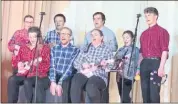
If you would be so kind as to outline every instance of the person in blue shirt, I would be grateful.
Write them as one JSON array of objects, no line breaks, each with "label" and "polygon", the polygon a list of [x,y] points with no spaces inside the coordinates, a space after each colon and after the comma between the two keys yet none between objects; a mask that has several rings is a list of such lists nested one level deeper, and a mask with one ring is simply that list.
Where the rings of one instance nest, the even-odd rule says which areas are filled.
[{"label": "person in blue shirt", "polygon": [[[131,82],[134,82],[134,78],[139,72],[138,66],[139,54],[139,48],[135,46],[134,46],[133,50],[132,59],[131,56],[131,55],[133,43],[134,36],[132,31],[128,30],[127,30],[123,32],[123,36],[124,46],[120,47],[116,54],[116,59],[122,59],[123,61],[119,64],[120,68],[120,70],[117,74],[117,78],[116,78],[118,86],[119,94],[121,99],[121,103],[131,103],[130,91],[132,90],[133,83]],[[129,62],[130,64],[130,70],[129,67]],[[131,59],[131,61],[130,62],[130,57]]]},{"label": "person in blue shirt", "polygon": [[62,14],[56,14],[54,17],[54,19],[55,29],[48,32],[47,33],[47,34],[44,39],[44,43],[51,45],[49,46],[52,47],[55,45],[60,43],[59,35],[58,37],[61,28],[64,27],[66,21],[66,17]]},{"label": "person in blue shirt", "polygon": [[[93,21],[95,28],[101,30],[104,36],[104,40],[103,40],[105,44],[109,46],[112,49],[109,49],[113,52],[116,52],[118,48],[118,45],[116,37],[113,31],[107,27],[105,26],[104,26],[106,18],[104,14],[105,13],[99,12],[95,12],[93,15]],[[109,101],[109,85],[110,77],[110,73],[108,73],[108,85],[106,91],[103,91],[106,93],[103,95],[103,99],[105,100],[105,103],[108,103]],[[84,44],[85,45],[87,45],[91,43],[91,31],[89,31],[86,35],[85,37]],[[91,101],[87,95],[86,98],[86,102],[91,102]]]},{"label": "person in blue shirt", "polygon": [[62,94],[62,103],[70,103],[70,97],[69,93],[70,89],[70,82],[73,75],[74,74],[73,65],[72,65],[74,60],[78,53],[79,49],[71,44],[70,41],[71,36],[72,32],[68,27],[63,27],[60,32],[60,43],[55,45],[55,46],[51,48],[50,68],[49,71],[49,78],[51,83],[50,84],[50,91],[54,97],[54,95],[61,96]]},{"label": "person in blue shirt", "polygon": [[[110,46],[113,53],[114,52],[117,50],[118,46],[117,40],[115,35],[113,31],[107,27],[105,26],[104,26],[106,18],[104,14],[101,12],[97,12],[93,14],[93,19],[94,25],[96,29],[99,29],[103,32],[104,36],[104,43]],[[86,34],[85,38],[84,43],[84,45],[90,44],[88,43],[91,43],[91,31],[90,31]]]}]

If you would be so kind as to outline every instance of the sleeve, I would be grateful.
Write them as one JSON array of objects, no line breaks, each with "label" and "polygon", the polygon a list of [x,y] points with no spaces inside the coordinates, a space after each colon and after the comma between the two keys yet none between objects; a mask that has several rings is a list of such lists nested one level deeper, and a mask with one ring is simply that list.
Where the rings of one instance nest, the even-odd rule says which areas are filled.
[{"label": "sleeve", "polygon": [[37,71],[42,72],[48,73],[47,72],[49,71],[50,63],[50,48],[48,46],[44,46],[41,56],[42,58],[42,60],[39,65],[39,69],[42,69]]},{"label": "sleeve", "polygon": [[15,49],[15,45],[16,37],[19,33],[19,30],[17,30],[11,38],[8,43],[8,48],[10,52],[13,52]]},{"label": "sleeve", "polygon": [[[105,56],[107,60],[110,60],[114,58],[114,56],[112,52],[112,51],[109,50],[109,48],[107,48],[105,55],[107,56]],[[109,63],[106,67],[107,70],[111,70],[113,68],[114,64],[115,63]]]},{"label": "sleeve", "polygon": [[116,52],[118,48],[118,45],[116,37],[114,33],[115,32],[111,32],[111,33],[110,37],[111,35],[111,41],[110,41],[112,52]]},{"label": "sleeve", "polygon": [[[16,64],[18,64],[15,66],[19,66],[18,65],[19,62],[23,62],[22,55],[23,55],[25,51],[24,52],[24,47],[20,47],[18,55],[16,57],[16,62],[17,60]],[[23,74],[21,73],[17,73],[17,76],[26,76],[27,75],[29,71],[27,69]]]},{"label": "sleeve", "polygon": [[164,30],[162,35],[160,37],[160,44],[162,53],[164,51],[169,51],[168,47],[169,45],[169,33],[165,30]]},{"label": "sleeve", "polygon": [[140,37],[140,46],[139,53],[142,53],[142,42],[141,44],[142,40],[142,36],[143,32]]},{"label": "sleeve", "polygon": [[83,43],[84,46],[89,44],[87,37],[90,33],[89,31],[85,36],[84,41],[84,45]]},{"label": "sleeve", "polygon": [[135,50],[135,59],[134,57],[135,61],[135,65],[136,67],[135,70],[138,66],[139,56],[139,48],[136,47]]},{"label": "sleeve", "polygon": [[59,84],[61,85],[64,80],[69,76],[71,76],[73,69],[72,70],[72,65],[78,53],[78,49],[76,48],[72,55],[71,60],[68,65],[66,70],[60,79],[58,83]]},{"label": "sleeve", "polygon": [[44,43],[48,44],[49,42],[49,38],[48,40],[50,32],[47,32],[45,38],[44,39]]},{"label": "sleeve", "polygon": [[77,69],[77,71],[83,70],[82,69],[82,65],[84,56],[83,58],[83,53],[84,52],[80,51],[76,58],[77,59],[75,59],[73,64],[75,69]]},{"label": "sleeve", "polygon": [[50,52],[50,65],[49,74],[49,78],[51,82],[56,82],[56,70],[55,67],[56,69],[55,65],[56,67],[55,63],[56,65],[55,60],[55,47],[53,47]]},{"label": "sleeve", "polygon": [[122,59],[126,51],[124,48],[125,47],[120,47],[122,48],[119,48],[118,52],[116,54],[116,59]]}]

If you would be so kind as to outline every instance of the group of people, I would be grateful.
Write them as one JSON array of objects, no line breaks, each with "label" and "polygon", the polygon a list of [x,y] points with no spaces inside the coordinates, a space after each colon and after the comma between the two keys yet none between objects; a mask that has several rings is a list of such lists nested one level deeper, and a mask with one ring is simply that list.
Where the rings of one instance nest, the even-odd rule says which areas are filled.
[{"label": "group of people", "polygon": [[[40,29],[33,25],[34,19],[32,15],[26,15],[24,18],[24,29],[16,31],[10,40],[8,44],[9,51],[12,52],[12,63],[13,73],[8,80],[8,103],[18,103],[19,86],[24,85],[26,100],[27,98],[27,103],[31,103],[35,94],[36,94],[36,103],[44,103],[46,91],[49,88],[52,95],[62,96],[62,103],[82,103],[82,95],[83,91],[86,91],[85,102],[98,103],[109,103],[109,92],[110,70],[112,70],[115,64],[114,61],[120,59],[121,61],[118,66],[120,70],[117,73],[117,80],[118,88],[122,103],[131,103],[130,91],[132,90],[132,86],[135,79],[133,78],[137,75],[141,75],[141,83],[143,102],[146,103],[160,102],[160,87],[150,82],[150,73],[155,70],[158,71],[157,77],[161,82],[161,79],[164,75],[164,67],[168,57],[169,35],[167,31],[156,23],[159,15],[157,9],[153,7],[149,7],[144,10],[145,17],[149,28],[143,32],[140,38],[140,49],[133,44],[134,36],[133,32],[129,30],[124,31],[122,36],[123,38],[124,46],[118,49],[118,44],[114,32],[105,26],[104,26],[106,18],[102,12],[97,12],[93,14],[93,20],[95,28],[87,33],[84,40],[85,40],[81,47],[74,46],[71,41],[73,37],[72,30],[65,26],[66,19],[63,14],[58,14],[54,16],[55,29],[48,32],[43,40]],[[33,88],[36,87],[36,92],[34,95]],[[132,50],[133,48],[133,54],[131,57]]]}]

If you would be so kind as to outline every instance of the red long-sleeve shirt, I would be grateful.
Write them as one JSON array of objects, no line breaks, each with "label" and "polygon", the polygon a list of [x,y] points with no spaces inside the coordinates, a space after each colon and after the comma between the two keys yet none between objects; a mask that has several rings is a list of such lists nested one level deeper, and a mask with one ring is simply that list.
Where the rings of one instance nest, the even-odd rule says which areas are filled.
[{"label": "red long-sleeve shirt", "polygon": [[140,52],[141,52],[144,58],[149,57],[160,57],[161,59],[162,52],[165,51],[169,51],[168,47],[169,45],[169,33],[165,29],[161,27],[157,24],[153,26],[148,28],[148,29],[143,32],[140,38],[140,42],[141,46]]},{"label": "red long-sleeve shirt", "polygon": [[[49,72],[50,62],[50,49],[48,45],[43,45],[39,52],[39,56],[37,57],[42,57],[42,61],[39,63],[38,68],[38,76],[41,77],[46,77],[47,75],[48,70]],[[33,60],[34,52],[35,52],[35,48],[34,48],[31,50],[28,46],[28,45],[24,46],[21,46],[19,52],[18,56],[17,54],[17,58],[16,62],[17,61],[16,63],[21,62],[29,61],[27,62],[29,62]],[[23,74],[19,74],[19,73],[16,75],[24,76],[31,77],[36,76],[36,67],[37,66],[33,65],[33,69],[31,66],[32,69],[29,69],[32,71],[28,71],[28,70]],[[35,58],[37,58],[36,56]]]},{"label": "red long-sleeve shirt", "polygon": [[28,43],[29,43],[28,35],[28,31],[25,29],[20,29],[22,30],[17,30],[9,41],[8,43],[8,47],[9,51],[13,53],[12,56],[11,63],[12,61],[12,68],[13,66],[16,70],[17,66],[16,67],[17,63],[14,62],[18,62],[16,60],[16,56],[15,56],[14,52],[16,49],[15,50],[15,45],[17,45],[22,46],[27,44]]}]

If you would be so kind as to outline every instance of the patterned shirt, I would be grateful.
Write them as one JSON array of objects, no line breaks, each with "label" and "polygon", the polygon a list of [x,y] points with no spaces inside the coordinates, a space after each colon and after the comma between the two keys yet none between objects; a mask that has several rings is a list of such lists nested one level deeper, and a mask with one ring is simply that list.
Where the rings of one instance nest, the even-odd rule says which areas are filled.
[{"label": "patterned shirt", "polygon": [[9,51],[13,53],[12,56],[12,61],[11,59],[12,64],[12,68],[13,67],[17,68],[16,64],[17,65],[16,61],[17,63],[16,58],[16,54],[15,56],[14,52],[16,49],[15,50],[15,45],[17,45],[22,46],[27,44],[28,43],[29,43],[28,35],[28,31],[25,29],[20,29],[22,30],[17,30],[12,37],[8,43],[8,47]]},{"label": "patterned shirt", "polygon": [[[57,30],[53,30],[48,32],[47,33],[47,34],[45,38],[44,39],[44,43],[48,44],[51,43],[60,44],[59,32],[58,34],[56,31]],[[74,44],[74,38],[72,34],[71,42],[69,43]]]},{"label": "patterned shirt", "polygon": [[[48,45],[42,45],[41,49],[39,51],[39,55],[38,57],[41,57],[42,59],[43,60],[39,63],[38,67],[37,71],[38,69],[38,76],[42,78],[42,77],[46,77],[49,70],[50,62],[50,49]],[[35,48],[31,49],[30,49],[28,45],[23,46],[21,47],[17,56],[17,63],[20,62],[32,62],[34,56],[35,50]],[[31,71],[28,70],[23,74],[18,73],[17,75],[24,76],[31,77],[36,76],[36,66],[34,65],[30,67],[33,69],[30,69]],[[37,58],[37,57],[36,55],[35,58],[36,60]]]},{"label": "patterned shirt", "polygon": [[[118,47],[117,40],[115,35],[113,31],[108,28],[104,26],[101,30],[103,32],[104,36],[104,40],[105,44],[109,46],[110,49],[111,47],[112,52],[113,52],[117,51]],[[87,33],[85,37],[84,44],[85,45],[92,43],[91,42],[91,31]]]},{"label": "patterned shirt", "polygon": [[[133,80],[134,76],[135,76],[138,62],[139,56],[139,49],[136,47],[134,47],[134,50],[132,56],[130,67],[130,72],[127,76],[129,66],[130,58],[131,57],[132,45],[128,46],[125,46],[121,47],[118,51],[118,53],[116,53],[116,59],[124,59],[123,63],[124,61],[123,66],[124,78],[128,79]],[[116,73],[118,74],[117,76],[120,74]]]},{"label": "patterned shirt", "polygon": [[50,62],[51,62],[50,66],[50,70],[49,75],[50,80],[56,82],[56,74],[62,75],[62,76],[59,80],[58,84],[62,84],[62,81],[66,79],[68,77],[72,75],[72,70],[73,72],[72,65],[74,60],[77,55],[78,51],[78,49],[70,43],[69,43],[67,47],[63,47],[61,46],[63,45],[59,44],[55,46],[51,49],[51,58]]},{"label": "patterned shirt", "polygon": [[[80,53],[79,54],[75,60],[74,62],[74,66],[78,71],[79,74],[81,69],[82,70],[83,70],[82,65],[84,63],[88,63],[88,64],[92,63],[96,63],[97,64],[99,62],[101,62],[101,60],[113,59],[113,55],[110,49],[109,47],[108,49],[108,46],[104,44],[99,45],[101,46],[95,47],[91,44],[92,45],[88,45],[84,46],[84,49],[81,49]],[[98,68],[98,69],[92,72],[92,74],[99,77],[103,79],[107,86],[108,73],[107,75],[107,73],[104,69],[100,68]],[[88,50],[87,51],[87,52],[84,51]],[[111,66],[113,65],[108,65]],[[107,69],[109,69],[108,67]]]},{"label": "patterned shirt", "polygon": [[48,32],[47,33],[47,34],[44,40],[44,43],[48,44],[51,43],[59,44],[60,42],[59,36],[57,32],[55,31],[57,30],[53,30]]}]

